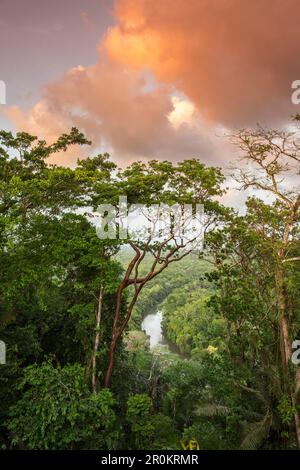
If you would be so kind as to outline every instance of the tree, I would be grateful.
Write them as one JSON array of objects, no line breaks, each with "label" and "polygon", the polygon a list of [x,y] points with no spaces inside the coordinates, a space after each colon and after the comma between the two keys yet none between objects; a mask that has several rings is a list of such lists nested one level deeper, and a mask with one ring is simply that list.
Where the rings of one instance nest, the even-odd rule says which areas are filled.
[{"label": "tree", "polygon": [[49,450],[53,449],[98,448],[106,449],[114,447],[114,443],[119,434],[116,426],[116,417],[113,409],[115,402],[110,391],[103,390],[95,394],[91,393],[84,377],[84,369],[78,364],[69,365],[64,367],[53,367],[52,363],[48,362],[40,365],[29,366],[25,369],[23,377],[18,384],[18,389],[22,394],[21,398],[10,410],[10,417],[7,421],[6,425],[11,435],[11,444],[31,449],[38,449]]},{"label": "tree", "polygon": [[[146,284],[161,273],[172,263],[179,261],[197,249],[202,243],[202,238],[205,232],[213,227],[217,219],[217,213],[221,210],[219,205],[212,201],[212,197],[222,194],[221,185],[223,178],[219,169],[207,168],[197,160],[190,160],[179,164],[174,167],[169,163],[150,162],[148,167],[141,164],[135,164],[124,172],[121,189],[126,188],[131,200],[133,191],[138,192],[139,202],[146,202],[147,206],[154,204],[154,210],[147,211],[146,218],[150,222],[150,226],[142,238],[129,236],[128,242],[135,254],[131,260],[117,289],[108,364],[104,379],[104,387],[110,387],[118,344],[127,326],[140,293]],[[184,212],[184,205],[188,204],[205,204],[205,213],[190,230],[185,228],[188,222],[194,219],[193,213]],[[127,287],[132,287],[124,317],[121,317],[122,296]],[[147,254],[152,255],[153,261],[148,271],[141,276],[139,270]],[[161,202],[173,207],[170,213],[168,208],[160,207]]]},{"label": "tree", "polygon": [[[256,203],[256,230],[260,237],[269,242],[274,262],[274,281],[280,338],[282,366],[285,391],[290,394],[294,410],[295,427],[299,446],[300,448],[300,414],[298,408],[299,404],[300,370],[292,372],[292,384],[290,383],[291,373],[292,339],[291,335],[294,319],[289,309],[289,300],[287,296],[287,264],[300,261],[299,256],[289,256],[299,242],[299,231],[300,201],[299,188],[294,180],[295,175],[299,174],[300,164],[300,137],[298,131],[290,132],[264,129],[260,127],[255,131],[242,130],[232,139],[244,153],[244,159],[248,167],[235,172],[234,177],[241,185],[241,189],[253,188],[273,197],[273,210],[270,209],[268,215],[266,207],[261,204]],[[295,121],[300,121],[298,116]]]},{"label": "tree", "polygon": [[[105,188],[106,192],[114,187],[109,183],[115,165],[108,161],[108,155],[101,155],[78,162],[75,169],[50,164],[46,161],[52,154],[66,150],[69,145],[89,143],[77,129],[72,129],[69,134],[64,134],[52,146],[25,133],[0,132],[0,229],[1,233],[0,252],[0,327],[1,337],[7,344],[8,362],[0,371],[1,389],[1,423],[7,418],[8,409],[17,399],[16,383],[26,367],[33,363],[41,364],[46,357],[54,357],[62,365],[80,361],[89,374],[88,362],[95,358],[91,382],[98,383],[99,341],[103,340],[101,355],[104,362],[106,351],[105,335],[110,336],[108,330],[110,302],[121,269],[119,263],[109,258],[118,251],[118,242],[99,240],[89,214],[83,212],[88,212],[94,186]],[[94,314],[99,304],[98,294],[100,282],[104,287],[101,334],[96,324],[95,340],[93,344]],[[97,339],[97,352],[93,351]]]}]

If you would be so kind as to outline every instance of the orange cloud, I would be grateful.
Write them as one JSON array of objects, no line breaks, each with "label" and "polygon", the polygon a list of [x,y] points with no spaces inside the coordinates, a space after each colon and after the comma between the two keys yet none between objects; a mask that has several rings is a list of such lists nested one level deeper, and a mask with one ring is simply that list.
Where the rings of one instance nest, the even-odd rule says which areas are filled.
[{"label": "orange cloud", "polygon": [[157,3],[150,0],[117,0],[115,9],[118,25],[108,31],[105,45],[111,57],[123,65],[134,67],[150,67],[158,80],[174,85],[191,99],[197,106],[199,111],[209,119],[236,126],[256,122],[262,119],[272,120],[285,118],[294,110],[290,102],[291,82],[300,76],[300,64],[297,59],[300,48],[299,24],[300,4],[299,0],[254,0],[250,2],[237,0],[163,0]]},{"label": "orange cloud", "polygon": [[[74,125],[85,132],[94,145],[93,150],[109,151],[121,165],[137,159],[161,158],[177,159],[205,155],[206,160],[214,159],[218,153],[214,141],[215,136],[195,112],[193,104],[186,99],[173,96],[174,88],[153,82],[144,69],[134,70],[125,68],[118,63],[113,62],[102,52],[97,63],[90,67],[79,66],[72,69],[60,79],[45,86],[42,92],[42,98],[35,106],[28,110],[22,110],[16,106],[7,108],[6,113],[14,122],[16,127],[44,138],[50,142]],[[69,165],[74,164],[78,156],[84,157],[91,149],[73,149],[63,156],[55,156],[53,162],[61,161]]]},{"label": "orange cloud", "polygon": [[[32,108],[26,111],[13,106],[5,111],[18,127],[51,141],[74,125],[83,130],[94,143],[94,147],[103,151],[109,150],[121,164],[136,159],[159,158],[177,159],[199,157],[211,163],[228,161],[229,151],[223,140],[215,137],[221,133],[217,128],[239,127],[265,120],[272,122],[283,120],[295,111],[290,100],[292,81],[300,77],[300,63],[296,60],[300,46],[299,24],[300,4],[299,0],[254,0],[250,2],[238,0],[143,0],[116,0],[116,26],[110,28],[98,47],[98,60],[93,66],[72,68],[61,78],[44,86],[40,101]],[[64,156],[64,162],[70,165],[74,160],[71,155]]]}]

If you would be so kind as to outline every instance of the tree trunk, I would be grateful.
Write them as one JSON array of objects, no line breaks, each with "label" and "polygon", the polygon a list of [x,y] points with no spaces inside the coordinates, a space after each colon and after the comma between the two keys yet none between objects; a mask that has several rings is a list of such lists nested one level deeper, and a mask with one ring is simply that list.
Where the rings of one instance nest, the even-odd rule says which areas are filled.
[{"label": "tree trunk", "polygon": [[118,342],[127,326],[129,321],[131,317],[132,311],[137,299],[139,294],[145,283],[145,281],[138,286],[139,287],[135,286],[135,292],[129,305],[126,311],[125,318],[122,322],[120,326],[118,326],[118,321],[120,317],[121,305],[122,293],[124,289],[124,283],[121,284],[119,289],[117,293],[117,297],[116,306],[114,317],[112,336],[111,344],[109,354],[109,360],[107,369],[105,373],[104,384],[104,388],[109,388],[111,383],[111,379],[115,361],[116,350]]},{"label": "tree trunk", "polygon": [[295,384],[295,390],[292,394],[292,403],[295,411],[294,414],[295,427],[298,445],[299,450],[300,448],[300,420],[299,411],[297,411],[297,407],[299,407],[299,402],[298,397],[300,382],[300,372],[299,369],[296,373]]},{"label": "tree trunk", "polygon": [[115,356],[117,343],[117,339],[114,339],[111,343],[109,354],[109,359],[108,366],[106,370],[104,380],[103,385],[105,388],[109,388],[111,384],[112,373],[113,371],[115,360]]},{"label": "tree trunk", "polygon": [[292,378],[290,372],[290,362],[292,355],[292,348],[289,333],[289,321],[287,317],[285,296],[284,291],[284,274],[282,266],[282,262],[277,266],[276,275],[276,284],[278,305],[280,340],[280,346],[284,377],[284,389],[291,397],[292,404],[294,409],[294,418],[298,447],[300,450],[300,420],[299,411],[297,410],[298,398],[297,398],[300,386],[300,371],[297,371],[294,382],[294,386],[291,382]]},{"label": "tree trunk", "polygon": [[100,337],[100,333],[101,315],[102,313],[103,295],[104,288],[101,284],[99,294],[97,311],[96,314],[96,322],[95,337],[93,353],[92,358],[92,388],[94,393],[96,393],[97,369],[97,355],[99,347]]},{"label": "tree trunk", "polygon": [[[163,241],[159,246],[148,274],[139,279],[138,269],[147,252],[151,238],[149,238],[142,253],[132,240],[130,244],[136,253],[134,257],[131,261],[127,269],[124,277],[118,288],[116,295],[116,304],[113,321],[111,345],[110,345],[108,365],[105,374],[103,384],[104,388],[109,388],[111,383],[111,379],[115,362],[115,358],[118,341],[119,341],[131,317],[132,311],[135,304],[142,289],[146,283],[161,273],[172,262],[179,261],[193,250],[186,250],[181,256],[173,257],[181,248],[186,248],[187,242],[185,245],[176,243],[174,248],[170,249],[168,254],[164,258],[159,268],[157,268],[158,263],[159,263],[162,251],[170,240],[173,239],[173,236]],[[134,286],[134,293],[125,314],[125,318],[120,320],[122,297],[123,291],[130,285]],[[134,272],[133,277],[130,276]]]}]

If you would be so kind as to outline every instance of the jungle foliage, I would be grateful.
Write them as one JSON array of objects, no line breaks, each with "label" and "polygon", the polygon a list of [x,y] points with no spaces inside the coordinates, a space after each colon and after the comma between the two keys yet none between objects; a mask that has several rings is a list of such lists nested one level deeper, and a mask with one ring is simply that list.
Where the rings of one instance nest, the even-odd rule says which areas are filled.
[{"label": "jungle foliage", "polygon": [[[260,129],[238,132],[233,139],[244,155],[245,166],[236,170],[233,176],[243,190],[250,188],[261,191],[248,198],[244,215],[221,204],[225,179],[220,168],[208,167],[196,159],[175,163],[164,161],[136,162],[124,169],[118,169],[106,154],[79,160],[73,169],[47,163],[49,157],[72,146],[90,144],[83,135],[75,128],[50,145],[25,133],[0,132],[0,338],[7,346],[7,362],[0,366],[0,449],[179,449],[192,438],[204,449],[297,448],[300,444],[300,370],[294,358],[293,342],[300,338],[300,253],[299,234],[300,198],[297,184],[300,156],[299,134]],[[207,216],[204,250],[181,258],[179,248],[174,251],[167,243],[162,247],[157,243],[135,244],[132,240],[98,239],[95,227],[95,211],[99,203],[117,204],[119,196],[125,194],[129,203],[155,204],[202,203]],[[150,350],[146,342],[128,347],[127,335],[140,329],[144,316],[159,309],[163,311],[163,331],[173,353],[165,354]]]}]

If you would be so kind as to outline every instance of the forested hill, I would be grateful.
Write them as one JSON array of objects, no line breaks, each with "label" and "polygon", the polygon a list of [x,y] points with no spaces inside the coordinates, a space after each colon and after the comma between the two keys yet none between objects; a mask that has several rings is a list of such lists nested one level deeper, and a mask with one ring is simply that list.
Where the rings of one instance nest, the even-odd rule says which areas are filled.
[{"label": "forested hill", "polygon": [[[259,129],[243,130],[233,137],[243,157],[233,175],[241,191],[253,190],[242,215],[220,203],[226,192],[226,178],[220,168],[209,166],[195,158],[175,163],[164,161],[135,162],[122,170],[105,154],[79,160],[75,168],[47,164],[49,157],[88,143],[84,135],[74,128],[51,144],[25,133],[0,132],[0,449],[180,449],[195,440],[201,449],[294,449],[300,446],[300,243],[300,193],[298,184],[300,144],[299,130],[291,133]],[[120,198],[125,195],[129,206],[142,203],[144,207],[159,207],[159,218],[167,222],[167,232],[148,230],[146,240],[135,237],[130,227],[125,237],[120,237],[122,223],[115,223],[116,214],[120,214]],[[164,335],[177,354],[165,354],[150,347],[141,329],[144,316],[162,310]],[[185,204],[204,206],[201,230],[179,230],[180,237],[175,235],[177,216],[167,208],[177,206],[183,216]],[[100,203],[107,207],[100,214]]]},{"label": "forested hill", "polygon": [[[177,347],[180,352],[194,355],[210,345],[222,348],[222,338],[224,338],[224,321],[220,318],[214,318],[212,310],[209,306],[209,300],[215,292],[213,284],[208,279],[208,275],[213,269],[212,263],[199,259],[198,255],[191,255],[178,263],[172,264],[158,277],[149,282],[141,293],[132,316],[129,328],[133,330],[141,327],[141,322],[145,315],[161,310],[163,311],[163,327],[164,337]],[[123,266],[127,266],[132,256],[132,250],[124,249],[116,256]],[[141,272],[147,271],[152,260],[151,256],[147,256],[141,266]],[[216,329],[216,337],[212,339],[206,328]]]}]

